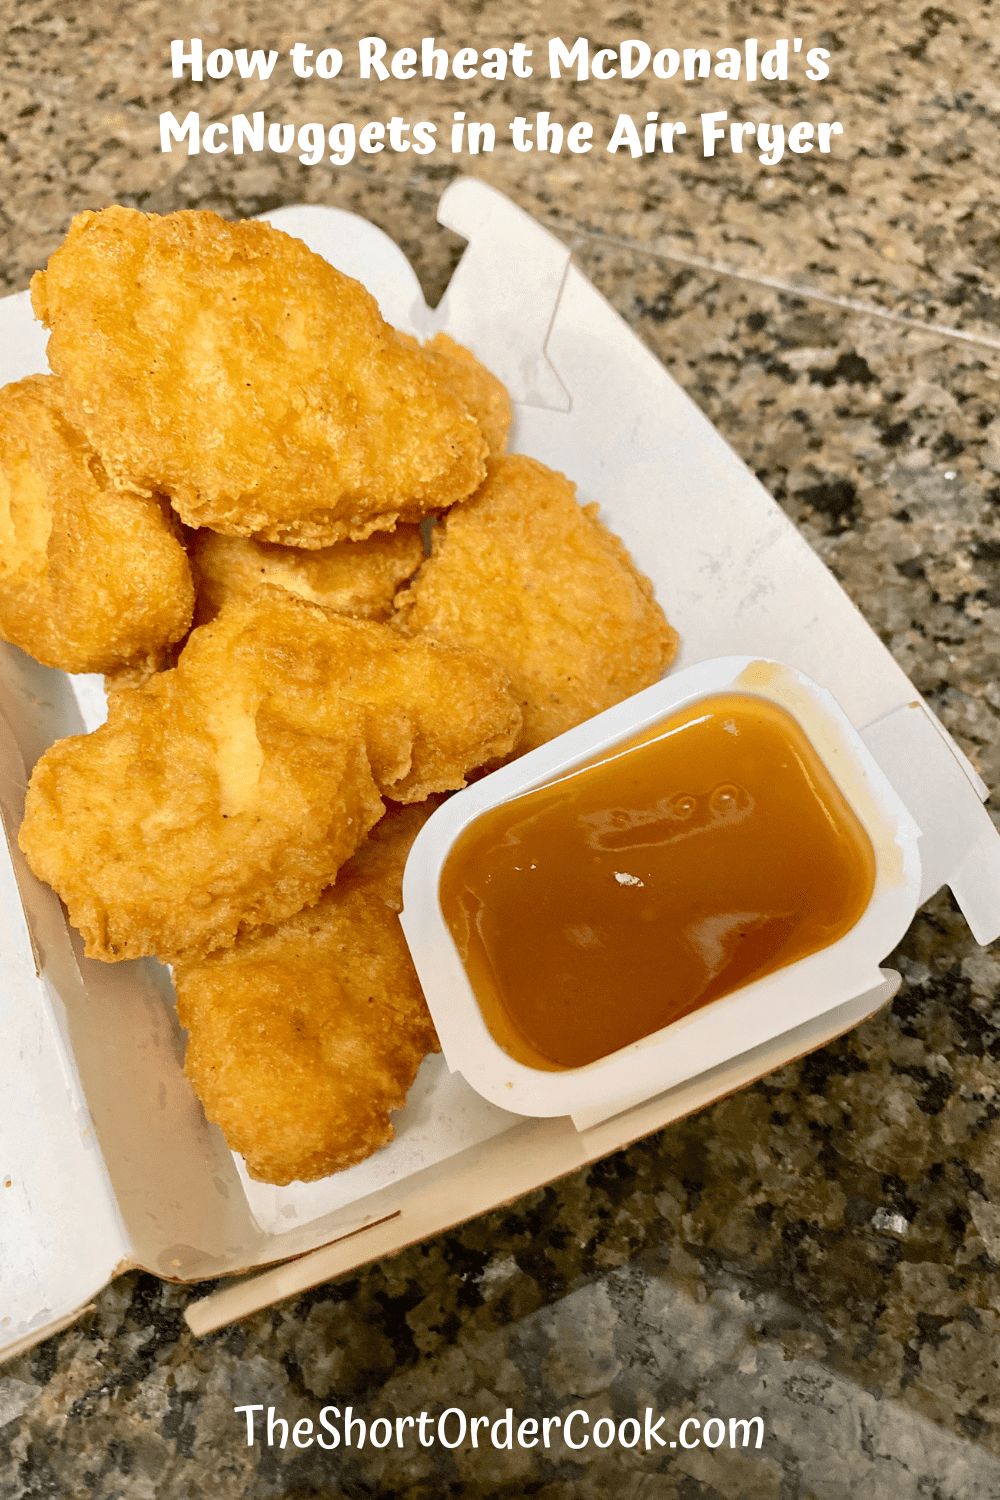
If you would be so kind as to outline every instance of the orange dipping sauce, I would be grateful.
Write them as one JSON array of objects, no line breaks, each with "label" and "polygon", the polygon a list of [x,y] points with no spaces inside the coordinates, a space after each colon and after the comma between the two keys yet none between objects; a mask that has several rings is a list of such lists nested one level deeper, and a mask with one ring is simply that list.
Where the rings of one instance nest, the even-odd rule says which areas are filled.
[{"label": "orange dipping sauce", "polygon": [[875,857],[869,837],[798,724],[783,708],[755,695],[729,691],[701,700],[564,776],[481,815],[455,842],[441,874],[440,905],[494,1039],[516,1060],[549,1071],[592,1063],[750,982],[836,942],[865,911],[875,884]]}]

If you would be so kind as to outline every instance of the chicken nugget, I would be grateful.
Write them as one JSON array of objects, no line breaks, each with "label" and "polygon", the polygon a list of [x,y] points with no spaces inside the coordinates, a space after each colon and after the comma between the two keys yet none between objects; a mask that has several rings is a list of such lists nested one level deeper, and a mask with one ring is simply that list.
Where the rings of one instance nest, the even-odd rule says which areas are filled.
[{"label": "chicken nugget", "polygon": [[465,772],[514,744],[521,720],[497,667],[476,652],[405,640],[390,627],[341,617],[292,596],[264,589],[257,600],[228,605],[213,622],[194,631],[173,670],[163,672],[138,689],[123,688],[110,696],[108,722],[92,734],[60,741],[41,758],[32,777],[19,841],[33,871],[57,891],[86,941],[87,955],[108,961],[151,954],[169,961],[232,945],[239,933],[282,920],[315,900],[382,813],[381,789],[404,801],[421,801],[432,792],[463,785]]},{"label": "chicken nugget", "polygon": [[34,872],[57,890],[85,941],[87,955],[107,962],[153,954],[166,961],[232,944],[239,932],[284,919],[318,896],[384,809],[370,771],[361,724],[343,724],[337,737],[303,734],[263,706],[252,716],[241,701],[243,682],[215,683],[220,696],[213,713],[199,699],[189,700],[181,667],[160,674],[140,689],[121,688],[109,697],[108,722],[90,735],[60,740],[39,760],[30,782],[20,843]]},{"label": "chicken nugget", "polygon": [[[466,347],[459,344],[442,331],[422,345],[423,354],[431,363],[449,389],[462,400],[477,421],[488,443],[490,458],[499,457],[505,449],[513,412],[505,386]],[[420,348],[418,341],[410,336],[398,332],[398,337],[410,347]]]},{"label": "chicken nugget", "polygon": [[401,584],[414,574],[424,555],[419,526],[401,525],[392,532],[379,532],[360,542],[345,541],[314,551],[225,535],[205,529],[195,532],[188,547],[197,583],[196,623],[202,624],[213,618],[230,598],[247,598],[264,582],[324,606],[359,619],[388,620],[392,614],[393,599]]},{"label": "chicken nugget", "polygon": [[675,653],[677,638],[654,598],[651,582],[635,569],[624,545],[597,520],[597,505],[582,507],[575,500],[575,487],[562,475],[529,458],[514,454],[491,463],[488,479],[473,499],[454,508],[434,531],[431,556],[397,599],[397,623],[404,631],[477,647],[500,663],[522,708],[524,723],[516,754],[533,748],[656,681]]},{"label": "chicken nugget", "polygon": [[401,1108],[424,1055],[440,1049],[399,922],[402,876],[409,847],[437,801],[407,808],[392,806],[316,905],[220,954],[175,968],[179,1018],[190,1034],[184,1068],[210,1119],[220,1125],[230,1148],[244,1156],[251,1177],[274,1184],[314,1180],[357,1163],[394,1138],[389,1112]]},{"label": "chicken nugget", "polygon": [[494,661],[476,649],[405,636],[389,626],[340,615],[264,585],[250,601],[228,604],[213,623],[193,633],[179,665],[209,650],[221,658],[220,682],[226,669],[252,679],[263,701],[280,704],[282,714],[304,732],[334,732],[344,713],[360,713],[369,761],[380,793],[402,803],[423,802],[431,793],[464,787],[467,772],[509,752],[520,732],[521,716],[502,672]]},{"label": "chicken nugget", "polygon": [[420,518],[471,493],[483,478],[486,441],[463,402],[441,381],[431,362],[399,341],[366,290],[293,238],[261,222],[230,223],[207,211],[184,211],[160,217],[117,206],[76,216],[64,243],[32,281],[32,306],[50,331],[48,362],[72,392],[71,418],[86,434],[116,483],[166,493],[186,524],[308,547],[322,547]]},{"label": "chicken nugget", "polygon": [[189,565],[169,508],[160,498],[116,490],[109,485],[100,460],[64,417],[62,382],[50,376],[32,376],[0,389],[0,635],[46,665],[75,673],[151,669],[163,661],[171,644],[184,636],[191,623],[194,593]]}]

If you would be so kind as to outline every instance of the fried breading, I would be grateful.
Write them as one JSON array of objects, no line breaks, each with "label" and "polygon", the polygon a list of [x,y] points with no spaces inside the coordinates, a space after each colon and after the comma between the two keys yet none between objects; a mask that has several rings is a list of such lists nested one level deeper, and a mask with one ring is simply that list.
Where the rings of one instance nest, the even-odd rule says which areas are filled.
[{"label": "fried breading", "polygon": [[635,568],[623,544],[597,520],[597,505],[579,506],[574,487],[563,475],[519,454],[491,463],[487,480],[474,498],[452,509],[433,534],[431,556],[397,600],[399,628],[445,641],[472,645],[493,656],[508,677],[525,719],[516,754],[529,750],[656,681],[675,653],[677,638],[654,598],[651,582]]},{"label": "fried breading", "polygon": [[228,223],[210,212],[184,211],[160,217],[117,206],[76,216],[65,241],[31,282],[33,307],[50,331],[48,363],[72,391],[71,419],[84,431],[116,482],[168,494],[186,524],[307,547],[322,547],[419,518],[470,494],[482,480],[487,444],[473,416],[435,371],[434,363],[400,342],[366,290],[295,239],[261,222]]},{"label": "fried breading", "polygon": [[19,842],[34,872],[57,890],[85,941],[88,956],[109,961],[154,954],[166,961],[232,944],[239,932],[286,918],[316,897],[383,811],[367,758],[361,724],[344,724],[336,738],[302,732],[263,705],[252,717],[239,701],[241,684],[214,684],[228,692],[213,715],[190,690],[180,667],[158,675],[141,689],[122,688],[109,697],[108,722],[91,735],[61,740],[43,756],[32,775]]},{"label": "fried breading", "polygon": [[264,585],[250,601],[229,604],[212,624],[194,633],[179,662],[208,649],[199,643],[207,637],[218,657],[254,682],[256,691],[306,732],[334,732],[345,708],[361,715],[368,757],[380,792],[398,802],[420,803],[433,793],[461,788],[469,771],[506,753],[518,739],[521,717],[504,675],[493,660],[473,648],[402,636],[399,631],[376,622],[354,620]]},{"label": "fried breading", "polygon": [[414,574],[424,555],[419,526],[399,525],[394,532],[379,532],[360,542],[344,541],[324,549],[308,550],[224,535],[205,529],[195,532],[188,547],[197,582],[196,624],[208,622],[231,598],[246,598],[265,582],[333,610],[360,619],[389,620],[394,597],[400,585]]},{"label": "fried breading", "polygon": [[[159,656],[130,663],[105,673],[103,685],[106,695],[128,688],[141,688],[155,675],[176,666],[185,642],[177,643]],[[198,623],[197,618],[197,591],[196,594],[194,623]]]},{"label": "fried breading", "polygon": [[137,689],[123,688],[110,697],[108,722],[92,734],[60,741],[42,757],[31,778],[20,842],[34,872],[57,890],[86,941],[88,955],[109,961],[151,953],[168,960],[231,945],[239,933],[284,919],[316,899],[382,813],[381,792],[408,803],[463,784],[467,771],[509,750],[519,732],[520,715],[496,665],[474,651],[406,639],[388,626],[338,616],[291,595],[264,588],[253,601],[229,604],[214,621],[193,631],[175,667]]},{"label": "fried breading", "polygon": [[488,443],[490,457],[499,457],[505,450],[512,414],[509,396],[501,381],[476,359],[472,352],[442,331],[421,346],[413,336],[397,333],[398,337],[412,348],[422,348],[424,356],[430,360],[443,381],[464,404],[476,419]]},{"label": "fried breading", "polygon": [[116,491],[109,484],[99,459],[64,417],[61,381],[50,376],[32,376],[0,389],[0,635],[46,665],[75,673],[147,669],[162,662],[170,645],[185,634],[191,622],[194,594],[190,569],[169,508],[160,498]]},{"label": "fried breading", "polygon": [[399,922],[402,876],[409,848],[437,800],[408,808],[388,807],[385,816],[315,906],[225,952],[175,969],[179,1018],[190,1034],[184,1068],[210,1119],[220,1125],[230,1148],[244,1156],[251,1177],[278,1184],[316,1179],[358,1163],[394,1137],[389,1111],[401,1108],[424,1055],[440,1049]]}]

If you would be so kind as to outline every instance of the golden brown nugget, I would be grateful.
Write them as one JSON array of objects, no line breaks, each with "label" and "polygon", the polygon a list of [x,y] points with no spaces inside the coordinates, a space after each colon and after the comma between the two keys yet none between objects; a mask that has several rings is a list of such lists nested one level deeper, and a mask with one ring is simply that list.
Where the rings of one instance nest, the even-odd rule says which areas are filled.
[{"label": "golden brown nugget", "polygon": [[157,675],[142,689],[123,688],[110,695],[108,722],[92,734],[59,741],[39,760],[30,782],[20,843],[34,872],[59,892],[90,956],[110,962],[153,954],[166,961],[232,944],[239,933],[287,917],[318,896],[384,809],[371,774],[360,724],[343,724],[337,737],[302,733],[280,713],[262,706],[252,718],[240,702],[242,683],[216,684],[221,696],[212,713],[199,694],[190,696],[181,667]]},{"label": "golden brown nugget", "polygon": [[253,1178],[276,1184],[314,1180],[359,1162],[394,1138],[390,1112],[401,1108],[424,1056],[440,1048],[399,923],[403,867],[412,841],[437,801],[408,808],[388,807],[386,814],[315,906],[227,951],[175,969],[179,1019],[190,1033],[184,1069],[211,1120],[220,1125],[230,1148],[242,1155]]},{"label": "golden brown nugget", "polygon": [[190,627],[194,598],[190,569],[169,508],[160,498],[116,491],[108,483],[100,461],[83,438],[65,419],[60,381],[50,376],[32,376],[0,389],[0,635],[46,665],[70,672],[111,672],[123,668],[142,671],[165,659],[166,651]]},{"label": "golden brown nugget", "polygon": [[433,792],[463,785],[466,772],[509,749],[519,732],[520,715],[495,664],[473,651],[405,640],[388,626],[352,620],[266,588],[254,602],[230,604],[212,623],[194,630],[175,667],[136,689],[122,688],[109,699],[109,722],[91,735],[62,740],[43,756],[32,777],[19,841],[35,873],[57,890],[86,941],[88,955],[109,961],[153,953],[167,961],[231,945],[240,933],[282,920],[315,900],[382,813],[381,791],[401,801],[420,802]]},{"label": "golden brown nugget", "polygon": [[339,613],[362,619],[389,620],[396,590],[417,571],[424,555],[419,526],[401,525],[392,532],[379,532],[360,542],[345,541],[314,551],[225,535],[205,529],[194,533],[188,548],[197,581],[196,623],[202,624],[213,618],[230,598],[248,598],[262,583],[273,585]]},{"label": "golden brown nugget", "polygon": [[405,637],[389,626],[340,615],[264,585],[251,600],[231,602],[212,623],[193,633],[179,665],[213,654],[221,692],[227,671],[253,687],[253,703],[274,704],[303,732],[335,734],[344,716],[359,717],[373,776],[382,795],[404,803],[420,803],[433,793],[463,787],[468,772],[509,752],[520,732],[521,714],[497,663],[476,649]]},{"label": "golden brown nugget", "polygon": [[397,601],[399,626],[409,632],[473,646],[493,656],[507,675],[525,718],[516,754],[535,747],[656,681],[675,653],[677,637],[654,599],[651,582],[636,570],[623,544],[597,520],[597,505],[579,507],[573,486],[564,476],[518,454],[492,463],[487,481],[472,500],[454,508],[433,534],[432,554]]},{"label": "golden brown nugget", "polygon": [[85,432],[116,482],[167,493],[186,524],[316,548],[418,519],[471,493],[483,478],[486,441],[466,407],[436,375],[432,363],[398,340],[367,291],[293,238],[261,222],[226,222],[210,212],[184,211],[159,218],[118,206],[76,216],[64,243],[32,281],[32,306],[51,332],[47,358],[72,391],[72,420]]},{"label": "golden brown nugget", "polygon": [[[491,458],[499,457],[505,450],[512,414],[509,396],[501,381],[476,359],[472,352],[452,339],[445,332],[440,332],[422,346],[423,354],[430,361],[444,383],[461,400],[476,419],[487,441]],[[418,341],[409,335],[398,333],[398,337],[411,348],[420,348]]]}]

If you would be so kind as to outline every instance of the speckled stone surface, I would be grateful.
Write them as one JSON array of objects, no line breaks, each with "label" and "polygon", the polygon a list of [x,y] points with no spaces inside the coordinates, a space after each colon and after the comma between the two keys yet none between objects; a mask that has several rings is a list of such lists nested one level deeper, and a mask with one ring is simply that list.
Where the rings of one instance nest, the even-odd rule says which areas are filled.
[{"label": "speckled stone surface", "polygon": [[[977,1500],[1000,1495],[1000,957],[977,948],[946,892],[920,913],[894,962],[906,981],[891,1007],[839,1042],[657,1136],[513,1205],[198,1343],[181,1320],[185,1303],[200,1293],[135,1273],[112,1285],[77,1326],[0,1369],[0,1498],[93,1497],[519,1496],[693,1500],[838,1500],[844,1496]],[[995,15],[989,7],[668,3],[405,7],[394,0],[339,10],[301,3],[113,4],[106,9],[7,1],[3,17],[0,275],[17,290],[57,244],[73,211],[119,201],[158,211],[205,205],[232,217],[302,200],[362,211],[401,243],[435,301],[462,248],[433,218],[440,190],[469,160],[380,156],[309,169],[292,157],[161,156],[154,127],[160,108],[219,117],[257,107],[276,120],[450,119],[453,109],[504,127],[515,112],[613,122],[620,109],[694,121],[704,108],[758,120],[840,119],[846,134],[830,156],[790,157],[768,170],[752,154],[704,161],[688,139],[673,158],[520,156],[502,144],[470,165],[573,244],[579,263],[706,412],[796,522],[996,791],[1000,786],[1000,263]],[[831,50],[834,72],[824,85],[514,83],[297,83],[279,68],[269,83],[176,84],[165,65],[171,37],[199,35],[219,46],[341,46],[371,32],[397,47],[432,33],[452,48],[589,35],[596,47],[636,35],[661,48],[800,35]],[[248,1448],[234,1404],[273,1404],[289,1422],[350,1403],[368,1420],[459,1406],[470,1414],[630,1416],[652,1404],[673,1436],[686,1416],[764,1416],[762,1449],[507,1450]]]}]

